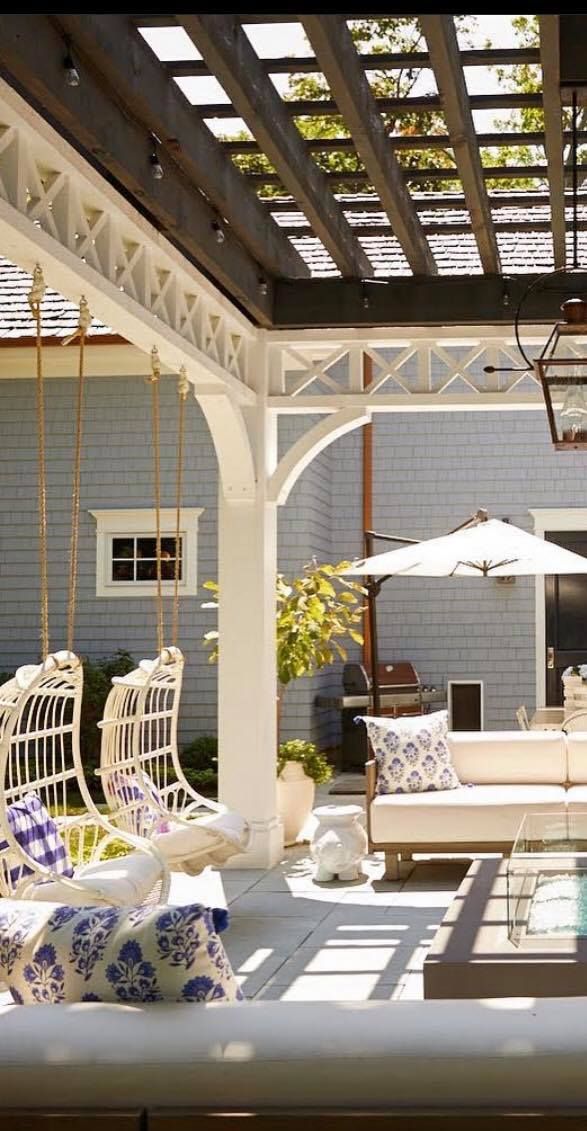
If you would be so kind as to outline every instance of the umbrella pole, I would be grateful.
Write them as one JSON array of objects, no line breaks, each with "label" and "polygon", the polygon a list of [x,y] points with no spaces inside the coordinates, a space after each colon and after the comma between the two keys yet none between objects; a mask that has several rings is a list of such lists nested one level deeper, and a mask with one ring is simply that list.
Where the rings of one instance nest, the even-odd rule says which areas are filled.
[{"label": "umbrella pole", "polygon": [[[372,692],[372,708],[374,716],[379,716],[381,711],[380,690],[378,675],[378,648],[376,598],[380,590],[380,585],[376,579],[369,579],[367,587],[369,639]],[[375,535],[372,531],[364,531],[365,556],[369,558],[372,554]]]}]

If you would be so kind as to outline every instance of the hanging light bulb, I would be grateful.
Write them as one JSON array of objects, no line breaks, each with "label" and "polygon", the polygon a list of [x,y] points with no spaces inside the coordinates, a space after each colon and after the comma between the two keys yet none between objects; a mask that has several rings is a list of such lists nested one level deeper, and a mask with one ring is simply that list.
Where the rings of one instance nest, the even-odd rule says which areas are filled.
[{"label": "hanging light bulb", "polygon": [[[567,389],[563,405],[560,411],[560,415],[563,421],[563,440],[576,441],[583,438],[587,423],[587,404],[585,400],[582,384],[570,384]],[[579,377],[580,375],[577,371],[577,367],[573,367],[572,376]]]},{"label": "hanging light bulb", "polygon": [[71,50],[71,42],[69,38],[66,41],[66,52],[63,61],[63,65],[66,84],[71,87],[76,87],[80,85],[80,77],[73,58]]},{"label": "hanging light bulb", "polygon": [[161,180],[164,176],[164,171],[159,159],[158,151],[157,140],[153,135],[150,139],[151,149],[149,156],[149,161],[152,175],[155,180]]}]

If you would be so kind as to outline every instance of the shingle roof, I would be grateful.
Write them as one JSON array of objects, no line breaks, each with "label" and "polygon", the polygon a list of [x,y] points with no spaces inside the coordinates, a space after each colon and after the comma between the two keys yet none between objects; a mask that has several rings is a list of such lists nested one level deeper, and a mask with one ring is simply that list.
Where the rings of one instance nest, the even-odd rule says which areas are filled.
[{"label": "shingle roof", "polygon": [[[6,259],[0,257],[0,340],[9,345],[9,340],[35,336],[35,327],[27,298],[31,283],[31,276]],[[42,333],[44,338],[64,337],[75,330],[78,324],[79,316],[79,308],[48,287],[42,305]],[[96,337],[113,334],[111,330],[95,318],[89,331],[89,336]]]}]

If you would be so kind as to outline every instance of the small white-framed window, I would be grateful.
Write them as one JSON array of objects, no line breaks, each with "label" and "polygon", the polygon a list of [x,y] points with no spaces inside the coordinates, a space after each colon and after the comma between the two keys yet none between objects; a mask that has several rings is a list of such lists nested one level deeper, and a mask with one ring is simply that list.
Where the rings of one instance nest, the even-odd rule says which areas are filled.
[{"label": "small white-framed window", "polygon": [[[96,596],[101,597],[136,597],[155,596],[157,589],[156,514],[154,508],[90,510],[96,522]],[[182,508],[180,516],[179,546],[176,545],[176,511],[172,509],[161,509],[161,568],[163,593],[171,595],[173,591],[177,556],[179,556],[179,593],[183,596],[192,596],[197,594],[197,541],[199,516],[203,513],[203,508]]]}]

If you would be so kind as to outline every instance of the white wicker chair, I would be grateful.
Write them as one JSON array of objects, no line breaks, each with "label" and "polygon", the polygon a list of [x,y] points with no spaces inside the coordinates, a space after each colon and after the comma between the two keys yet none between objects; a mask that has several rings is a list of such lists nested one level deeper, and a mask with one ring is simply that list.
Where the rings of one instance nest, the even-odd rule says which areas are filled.
[{"label": "white wicker chair", "polygon": [[[80,713],[83,688],[83,667],[78,657],[69,651],[49,655],[42,664],[20,667],[13,678],[0,687],[0,894],[8,897],[52,901],[74,905],[95,904],[131,905],[166,900],[170,875],[163,857],[154,847],[116,828],[97,810],[88,791],[81,762],[79,744]],[[35,796],[55,822],[74,868],[70,877],[40,862],[14,835],[14,813],[24,805],[38,805]],[[105,849],[115,849],[115,856],[104,859]],[[85,809],[80,814],[80,800]]]},{"label": "white wicker chair", "polygon": [[135,835],[154,842],[165,857],[170,868],[196,874],[209,864],[220,865],[247,847],[249,833],[245,820],[222,805],[202,796],[190,786],[180,764],[177,747],[177,725],[185,657],[177,647],[164,648],[154,661],[144,660],[128,675],[114,678],[101,723],[102,733],[100,774],[105,797],[116,825]]}]

